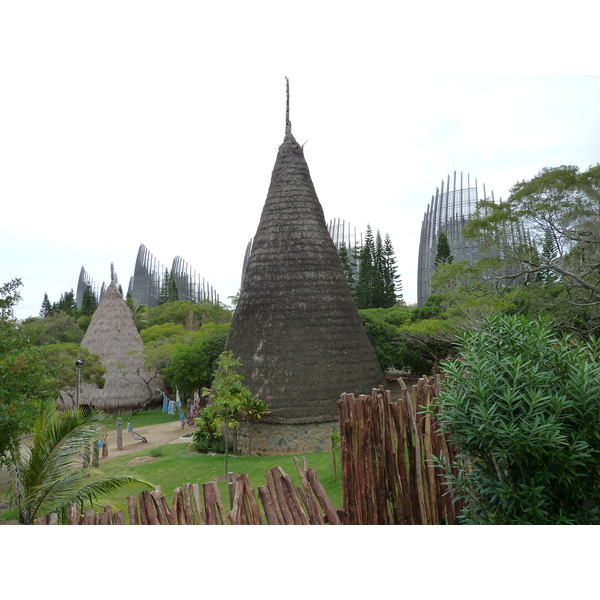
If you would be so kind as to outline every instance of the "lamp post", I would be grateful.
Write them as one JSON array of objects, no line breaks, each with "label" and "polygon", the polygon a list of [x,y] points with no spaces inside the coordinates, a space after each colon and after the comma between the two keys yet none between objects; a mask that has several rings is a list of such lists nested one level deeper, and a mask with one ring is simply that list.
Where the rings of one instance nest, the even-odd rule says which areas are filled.
[{"label": "lamp post", "polygon": [[77,376],[76,381],[76,391],[75,408],[79,406],[80,388],[80,371],[81,367],[84,363],[84,361],[82,360],[77,360],[75,363]]}]

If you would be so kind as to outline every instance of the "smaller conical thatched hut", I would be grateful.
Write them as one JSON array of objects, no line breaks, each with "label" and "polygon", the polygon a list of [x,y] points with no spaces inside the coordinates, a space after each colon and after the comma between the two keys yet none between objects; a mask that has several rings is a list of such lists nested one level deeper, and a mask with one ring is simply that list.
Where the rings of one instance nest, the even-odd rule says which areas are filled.
[{"label": "smaller conical thatched hut", "polygon": [[99,389],[89,384],[81,384],[80,404],[88,404],[107,412],[129,411],[138,408],[143,404],[156,399],[157,403],[163,397],[156,389],[164,389],[161,379],[145,370],[143,355],[144,345],[141,337],[135,326],[130,310],[113,281],[105,292],[80,345],[100,356],[106,369],[104,388]]}]

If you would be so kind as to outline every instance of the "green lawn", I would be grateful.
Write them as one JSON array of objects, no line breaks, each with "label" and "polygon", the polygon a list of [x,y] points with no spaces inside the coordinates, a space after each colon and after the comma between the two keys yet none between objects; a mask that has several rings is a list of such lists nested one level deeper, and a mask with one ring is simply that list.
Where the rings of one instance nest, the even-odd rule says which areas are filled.
[{"label": "green lawn", "polygon": [[126,427],[127,423],[131,422],[133,427],[136,428],[178,421],[178,416],[162,412],[162,408],[158,408],[142,411],[133,416],[129,413],[112,415],[104,417],[101,423],[109,430],[116,430],[117,420],[120,416],[123,421],[123,427]]},{"label": "green lawn", "polygon": [[[150,482],[153,486],[160,485],[163,494],[171,503],[174,489],[188,483],[206,483],[225,473],[225,455],[208,455],[191,452],[185,442],[152,447],[122,456],[113,456],[101,460],[100,469],[107,475],[132,475]],[[228,456],[228,471],[248,475],[252,490],[266,483],[265,470],[277,466],[281,467],[291,478],[296,486],[301,485],[292,455],[280,456],[258,457]],[[339,454],[337,458],[337,481],[334,481],[332,457],[330,451],[295,455],[302,465],[302,457],[306,458],[308,468],[316,468],[319,479],[334,506],[342,507],[342,493]],[[122,416],[124,424],[131,421],[135,428],[174,421],[174,416],[162,412],[162,407],[137,413],[133,418],[129,415],[115,415],[107,417],[103,422],[109,430],[116,428],[117,417]],[[147,486],[131,485],[103,498],[106,503],[113,503],[117,509],[122,509],[127,521],[127,508],[126,497],[130,495],[137,496]],[[227,482],[221,482],[219,486],[226,511],[230,508]],[[0,499],[6,498],[8,485],[0,485]],[[140,457],[151,457],[151,462],[136,464],[134,459]],[[5,513],[0,516],[1,521],[10,516]]]},{"label": "green lawn", "polygon": [[[124,456],[101,460],[100,469],[107,475],[132,475],[148,481],[154,485],[160,485],[162,494],[171,502],[174,489],[188,483],[206,483],[225,473],[225,455],[208,455],[191,452],[186,444],[178,443],[159,446]],[[289,475],[296,486],[301,485],[292,455],[282,456],[257,457],[229,456],[227,470],[240,474],[244,473],[248,475],[252,490],[266,483],[265,470],[277,466],[281,467]],[[334,481],[332,458],[330,451],[295,455],[302,465],[302,456],[306,458],[308,468],[316,468],[319,479],[335,507],[342,507],[342,491],[339,468],[339,456],[337,462],[337,481]],[[126,504],[126,496],[131,495],[137,496],[146,487],[141,485],[132,485],[103,498],[103,500],[112,502],[127,515]],[[219,486],[225,508],[229,509],[229,499],[226,482],[221,482]],[[133,465],[137,457],[150,457],[152,461]]]}]

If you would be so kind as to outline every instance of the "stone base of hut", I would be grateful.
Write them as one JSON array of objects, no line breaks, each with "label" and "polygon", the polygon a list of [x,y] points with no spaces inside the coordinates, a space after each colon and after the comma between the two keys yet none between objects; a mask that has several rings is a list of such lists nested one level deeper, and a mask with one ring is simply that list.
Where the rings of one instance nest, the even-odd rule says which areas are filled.
[{"label": "stone base of hut", "polygon": [[331,432],[339,432],[339,421],[297,424],[285,424],[260,422],[254,423],[240,423],[238,430],[238,447],[241,454],[260,456],[292,454],[326,451],[331,451]]}]

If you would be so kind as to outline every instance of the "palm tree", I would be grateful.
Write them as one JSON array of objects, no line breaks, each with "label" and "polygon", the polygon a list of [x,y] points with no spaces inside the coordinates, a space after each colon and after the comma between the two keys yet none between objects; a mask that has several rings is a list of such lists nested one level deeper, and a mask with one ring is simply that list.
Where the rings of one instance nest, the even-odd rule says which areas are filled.
[{"label": "palm tree", "polygon": [[82,451],[89,448],[92,443],[100,438],[100,413],[85,407],[66,412],[60,412],[54,403],[50,402],[35,423],[33,433],[33,443],[22,453],[18,451],[12,452],[12,459],[9,468],[12,480],[10,492],[11,502],[19,510],[19,522],[30,525],[38,516],[57,512],[61,523],[67,523],[70,504],[76,503],[97,508],[97,497],[131,483],[140,483],[153,487],[149,482],[134,477],[124,476],[106,478],[101,476],[101,471],[97,469],[81,469],[79,459]]}]

